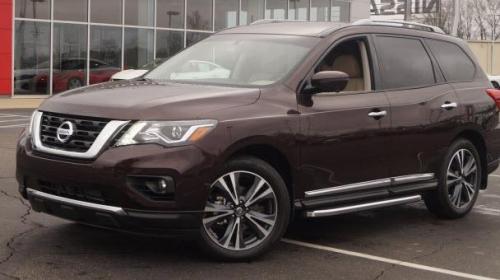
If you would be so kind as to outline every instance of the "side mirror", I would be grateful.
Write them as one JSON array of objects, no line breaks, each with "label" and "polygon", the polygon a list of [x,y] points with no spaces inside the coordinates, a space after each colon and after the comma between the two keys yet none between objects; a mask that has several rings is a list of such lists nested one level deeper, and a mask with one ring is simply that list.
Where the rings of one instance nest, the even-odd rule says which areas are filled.
[{"label": "side mirror", "polygon": [[339,92],[345,89],[350,78],[349,75],[344,72],[338,71],[323,71],[316,73],[312,76],[311,81],[312,86],[319,92]]}]

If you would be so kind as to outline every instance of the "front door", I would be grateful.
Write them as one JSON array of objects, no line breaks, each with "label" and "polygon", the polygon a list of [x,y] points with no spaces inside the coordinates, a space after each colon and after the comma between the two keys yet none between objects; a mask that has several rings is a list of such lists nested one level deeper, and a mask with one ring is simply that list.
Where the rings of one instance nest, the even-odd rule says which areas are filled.
[{"label": "front door", "polygon": [[366,187],[381,186],[377,182],[381,182],[389,177],[388,158],[389,139],[387,132],[390,127],[390,106],[385,94],[381,92],[374,92],[373,88],[369,50],[369,41],[362,37],[344,41],[336,45],[323,59],[316,68],[314,72],[325,71],[341,71],[346,73],[351,77],[344,91],[338,92],[323,92],[307,97],[301,97],[307,101],[299,101],[299,109],[301,113],[301,128],[304,139],[300,149],[301,163],[300,167],[301,181],[307,196],[308,192],[326,190],[325,196],[329,194],[328,190],[355,183],[367,183]]}]

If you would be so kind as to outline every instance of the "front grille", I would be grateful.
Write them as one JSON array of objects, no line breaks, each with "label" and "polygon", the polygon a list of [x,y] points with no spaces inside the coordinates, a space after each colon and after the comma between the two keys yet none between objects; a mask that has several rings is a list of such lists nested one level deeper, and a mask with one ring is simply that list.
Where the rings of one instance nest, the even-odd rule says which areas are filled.
[{"label": "front grille", "polygon": [[69,185],[57,184],[49,182],[42,180],[38,180],[38,187],[40,191],[62,197],[83,201],[95,203],[106,204],[111,204],[112,202],[105,198],[105,195],[101,192],[100,188],[92,186],[85,186],[85,187],[74,185]]},{"label": "front grille", "polygon": [[[100,133],[109,121],[104,119],[84,117],[78,117],[67,115],[48,113],[43,113],[40,128],[40,140],[44,146],[73,152],[87,152]],[[75,126],[75,131],[68,141],[65,143],[60,142],[57,138],[57,129],[64,121],[71,121]]]}]

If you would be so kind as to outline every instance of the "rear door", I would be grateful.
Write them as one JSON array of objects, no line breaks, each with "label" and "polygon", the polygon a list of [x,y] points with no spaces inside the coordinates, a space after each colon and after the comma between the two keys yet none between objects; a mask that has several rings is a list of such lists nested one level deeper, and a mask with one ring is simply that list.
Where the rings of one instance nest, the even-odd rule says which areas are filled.
[{"label": "rear door", "polygon": [[458,104],[457,97],[452,87],[444,81],[443,77],[433,57],[422,39],[415,37],[384,35],[376,35],[375,39],[382,83],[391,107],[391,124],[389,146],[390,176],[397,177],[394,184],[410,182],[431,179],[438,167],[439,160],[449,144],[450,135],[453,135],[458,123]]}]

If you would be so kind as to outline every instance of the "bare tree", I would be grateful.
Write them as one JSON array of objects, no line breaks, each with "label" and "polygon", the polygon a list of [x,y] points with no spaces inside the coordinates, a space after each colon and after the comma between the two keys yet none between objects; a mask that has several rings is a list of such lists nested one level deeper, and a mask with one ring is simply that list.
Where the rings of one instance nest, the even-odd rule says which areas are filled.
[{"label": "bare tree", "polygon": [[486,11],[485,0],[472,0],[473,5],[474,21],[476,23],[476,27],[479,34],[478,38],[482,40],[486,40],[487,38],[487,26],[485,17],[487,12]]},{"label": "bare tree", "polygon": [[452,26],[451,20],[453,16],[453,9],[451,1],[439,1],[437,10],[433,13],[423,14],[420,21],[423,23],[440,27],[442,29],[447,33],[451,30]]},{"label": "bare tree", "polygon": [[474,33],[474,21],[473,4],[470,0],[466,0],[462,2],[462,8],[460,13],[460,17],[457,36],[463,39],[469,40],[473,39]]},{"label": "bare tree", "polygon": [[484,14],[485,24],[490,34],[491,35],[487,36],[493,40],[496,40],[500,38],[500,34],[497,34],[500,29],[500,1],[498,0],[483,0],[484,2],[485,9],[486,13]]}]

